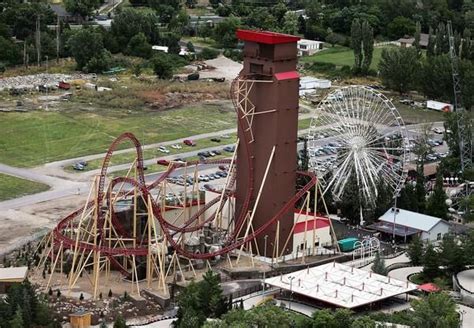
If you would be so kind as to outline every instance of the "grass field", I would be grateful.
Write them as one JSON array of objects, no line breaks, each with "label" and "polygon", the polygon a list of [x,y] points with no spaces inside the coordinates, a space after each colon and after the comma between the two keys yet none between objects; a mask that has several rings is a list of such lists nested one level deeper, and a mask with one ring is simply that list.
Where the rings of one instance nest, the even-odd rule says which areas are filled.
[{"label": "grass field", "polygon": [[[20,167],[30,167],[57,160],[104,152],[118,135],[126,131],[134,133],[143,144],[155,143],[175,139],[206,132],[217,131],[235,126],[235,115],[234,111],[223,111],[220,106],[209,104],[198,104],[183,108],[165,111],[155,111],[149,110],[131,111],[112,109],[95,111],[75,109],[64,110],[60,112],[48,112],[40,111],[24,113],[11,112],[7,113],[0,113],[0,158],[3,163]],[[120,148],[128,148],[132,145],[127,143]]]},{"label": "grass field", "polygon": [[[354,63],[354,59],[353,50],[346,47],[336,46],[324,50],[311,56],[304,56],[299,59],[300,63],[313,63],[311,62],[330,63],[334,64],[337,66],[344,66],[346,65],[352,67]],[[371,69],[377,69],[378,64],[380,60],[382,51],[385,47],[375,47],[373,54],[373,59],[371,65]]]},{"label": "grass field", "polygon": [[48,190],[50,187],[44,184],[27,180],[4,174],[0,174],[0,201],[2,201],[19,197],[44,191]]}]

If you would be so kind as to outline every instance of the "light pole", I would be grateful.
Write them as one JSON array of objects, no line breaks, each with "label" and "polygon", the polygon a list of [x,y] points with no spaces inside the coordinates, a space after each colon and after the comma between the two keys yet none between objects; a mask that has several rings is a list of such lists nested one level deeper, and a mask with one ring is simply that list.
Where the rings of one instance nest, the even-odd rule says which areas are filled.
[{"label": "light pole", "polygon": [[290,282],[290,297],[289,308],[291,311],[292,296],[293,292],[292,291],[292,282],[295,277],[289,276],[288,278]]},{"label": "light pole", "polygon": [[[267,245],[267,241],[268,235],[265,235],[264,238],[264,260],[266,264],[266,257]],[[265,282],[266,272],[266,268],[265,266],[263,273],[263,295],[265,292]]]}]

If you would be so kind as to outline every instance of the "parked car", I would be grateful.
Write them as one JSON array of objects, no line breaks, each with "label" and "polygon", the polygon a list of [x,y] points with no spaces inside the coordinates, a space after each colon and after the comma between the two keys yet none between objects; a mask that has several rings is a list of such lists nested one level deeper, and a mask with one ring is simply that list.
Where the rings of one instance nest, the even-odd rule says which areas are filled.
[{"label": "parked car", "polygon": [[223,148],[224,151],[229,152],[234,152],[235,150],[235,146],[227,146]]},{"label": "parked car", "polygon": [[171,145],[171,148],[176,149],[181,149],[182,147],[182,146],[178,144],[173,144],[175,145]]},{"label": "parked car", "polygon": [[169,153],[170,151],[166,148],[164,146],[160,146],[159,148],[158,146],[158,150],[163,153]]},{"label": "parked car", "polygon": [[221,152],[218,150],[213,150],[212,152],[217,155],[221,155]]},{"label": "parked car", "polygon": [[169,165],[169,161],[162,159],[161,159],[157,161],[157,164],[166,166]]},{"label": "parked car", "polygon": [[231,137],[229,135],[225,134],[224,134],[220,136],[220,137],[224,139],[228,139]]},{"label": "parked car", "polygon": [[227,171],[228,170],[228,166],[226,165],[219,165],[218,168],[223,171]]},{"label": "parked car", "polygon": [[75,163],[73,166],[73,169],[78,171],[82,171],[84,170],[84,166],[79,163]]},{"label": "parked car", "polygon": [[188,146],[196,146],[196,144],[193,140],[189,139],[187,139],[183,141],[184,144]]},{"label": "parked car", "polygon": [[217,142],[217,143],[221,142],[221,139],[217,138],[211,138],[210,140],[213,142]]}]

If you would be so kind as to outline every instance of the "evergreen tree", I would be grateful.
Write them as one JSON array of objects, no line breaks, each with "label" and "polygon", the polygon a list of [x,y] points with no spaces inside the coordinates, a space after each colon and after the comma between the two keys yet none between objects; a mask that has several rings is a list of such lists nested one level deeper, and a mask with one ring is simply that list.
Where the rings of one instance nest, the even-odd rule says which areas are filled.
[{"label": "evergreen tree", "polygon": [[109,289],[108,296],[109,298],[113,296],[113,294],[111,290],[112,289]]},{"label": "evergreen tree", "polygon": [[434,56],[435,54],[435,48],[436,42],[434,34],[432,29],[430,26],[428,41],[427,47],[427,51],[426,53],[428,57]]},{"label": "evergreen tree", "polygon": [[456,274],[461,271],[465,269],[466,261],[466,254],[462,246],[455,240],[454,236],[448,234],[443,237],[442,242],[440,246],[441,250],[441,264],[445,269],[450,276]]},{"label": "evergreen tree", "polygon": [[407,255],[410,259],[412,265],[414,266],[418,266],[422,264],[423,258],[423,243],[421,239],[418,235],[415,235],[412,239],[408,247],[407,251]]},{"label": "evergreen tree", "polygon": [[443,178],[441,174],[438,174],[436,180],[433,192],[429,197],[426,209],[426,214],[446,220],[448,211],[447,206],[445,202],[447,198],[445,191],[443,189]]},{"label": "evergreen tree", "polygon": [[441,273],[441,271],[439,267],[440,265],[440,261],[439,254],[435,251],[433,246],[432,244],[428,244],[424,253],[423,262],[423,269],[422,273],[424,278],[427,280],[432,280],[439,276]]},{"label": "evergreen tree", "polygon": [[355,73],[359,73],[361,71],[363,55],[362,52],[362,28],[360,20],[356,18],[352,21],[351,30],[351,44],[354,54],[354,64],[353,69]]},{"label": "evergreen tree", "polygon": [[419,213],[423,213],[425,212],[426,204],[426,197],[425,180],[423,170],[424,164],[422,161],[422,163],[418,165],[417,175],[416,177],[415,194],[417,202],[418,207],[418,211]]},{"label": "evergreen tree", "polygon": [[400,193],[400,197],[398,198],[397,207],[407,210],[411,211],[418,212],[418,205],[417,200],[415,196],[415,190],[412,183],[410,182],[404,186]]},{"label": "evergreen tree", "polygon": [[447,54],[449,51],[449,39],[447,33],[446,25],[442,22],[440,22],[437,28],[436,33],[435,41],[436,41],[435,49],[435,53],[436,55]]},{"label": "evergreen tree", "polygon": [[20,306],[18,306],[16,310],[15,314],[12,320],[9,321],[9,327],[12,328],[24,328],[25,326],[23,318],[23,312]]},{"label": "evergreen tree", "polygon": [[126,322],[120,314],[115,320],[113,326],[113,328],[127,328]]},{"label": "evergreen tree", "polygon": [[363,58],[361,66],[362,73],[367,74],[370,68],[372,61],[374,46],[374,35],[373,30],[369,23],[365,20],[364,20],[361,27],[362,37],[363,54]]},{"label": "evergreen tree", "polygon": [[418,53],[418,55],[421,55],[420,37],[421,35],[421,24],[418,20],[416,23],[416,28],[414,38],[413,46],[417,49]]},{"label": "evergreen tree", "polygon": [[388,273],[387,268],[386,268],[384,259],[380,257],[380,253],[378,252],[376,252],[374,262],[371,268],[373,272],[382,275],[387,275]]}]

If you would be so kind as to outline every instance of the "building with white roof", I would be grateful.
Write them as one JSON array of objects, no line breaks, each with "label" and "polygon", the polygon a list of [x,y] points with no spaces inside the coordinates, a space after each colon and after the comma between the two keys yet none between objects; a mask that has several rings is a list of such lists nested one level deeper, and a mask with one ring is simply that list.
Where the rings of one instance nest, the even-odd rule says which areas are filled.
[{"label": "building with white roof", "polygon": [[28,269],[25,265],[24,267],[16,267],[0,268],[0,293],[5,293],[10,286],[14,284],[21,283],[25,280],[27,276]]},{"label": "building with white roof", "polygon": [[265,279],[266,284],[309,298],[328,303],[336,306],[350,309],[380,301],[388,298],[415,290],[417,285],[367,271],[342,264],[334,262],[302,270],[283,275]]},{"label": "building with white roof", "polygon": [[391,208],[379,218],[379,222],[372,225],[370,227],[384,233],[390,234],[406,238],[410,236],[417,235],[423,240],[428,241],[432,241],[441,240],[444,235],[448,233],[450,227],[449,223],[439,218],[419,213],[397,208]]}]

